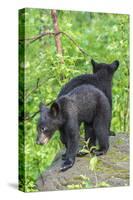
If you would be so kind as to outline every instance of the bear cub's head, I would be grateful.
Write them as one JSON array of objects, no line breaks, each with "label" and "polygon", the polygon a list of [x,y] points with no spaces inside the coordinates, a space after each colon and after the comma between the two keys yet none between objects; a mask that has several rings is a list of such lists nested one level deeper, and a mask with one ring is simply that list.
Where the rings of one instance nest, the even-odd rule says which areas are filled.
[{"label": "bear cub's head", "polygon": [[95,73],[101,70],[103,71],[106,70],[111,74],[112,74],[117,70],[119,65],[119,61],[117,60],[114,61],[110,64],[102,63],[98,63],[92,59],[91,58],[91,63],[93,67],[93,73]]},{"label": "bear cub's head", "polygon": [[49,140],[57,129],[59,128],[62,122],[62,120],[60,118],[60,105],[56,102],[54,102],[49,109],[44,104],[40,103],[39,107],[40,111],[40,117],[38,121],[37,128],[37,136],[36,143],[39,144],[47,144]]}]

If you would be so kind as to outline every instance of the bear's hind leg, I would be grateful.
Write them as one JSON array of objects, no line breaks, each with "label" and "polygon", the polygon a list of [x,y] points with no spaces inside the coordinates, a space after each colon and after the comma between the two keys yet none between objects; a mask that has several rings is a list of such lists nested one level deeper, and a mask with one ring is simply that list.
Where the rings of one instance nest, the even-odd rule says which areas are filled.
[{"label": "bear's hind leg", "polygon": [[95,155],[98,156],[105,154],[108,150],[109,146],[109,133],[107,124],[105,124],[105,119],[101,119],[97,117],[94,121],[93,127],[94,127],[95,134],[99,144],[99,150],[93,150],[93,153],[97,154]]},{"label": "bear's hind leg", "polygon": [[88,147],[91,148],[92,146],[96,146],[96,136],[93,128],[93,124],[90,124],[84,123],[85,133],[85,141],[86,141],[90,140],[89,141]]},{"label": "bear's hind leg", "polygon": [[[95,133],[93,128],[93,124],[84,123],[85,135],[85,141],[88,141],[89,139],[88,147],[87,145],[86,149],[93,147],[91,146],[96,146],[96,138]],[[78,157],[81,157],[86,155],[87,153],[88,152],[79,151],[77,154]]]}]

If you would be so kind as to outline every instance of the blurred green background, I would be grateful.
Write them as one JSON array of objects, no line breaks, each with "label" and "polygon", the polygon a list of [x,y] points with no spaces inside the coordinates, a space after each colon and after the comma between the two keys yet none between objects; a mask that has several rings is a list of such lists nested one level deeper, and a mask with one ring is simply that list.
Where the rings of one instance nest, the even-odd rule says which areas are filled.
[{"label": "blurred green background", "polygon": [[[87,12],[63,11],[57,11],[59,29],[67,34],[82,48],[87,52],[89,56],[86,56],[82,53],[79,50],[69,38],[62,34],[61,39],[64,63],[61,63],[60,57],[56,52],[55,39],[53,35],[47,35],[33,42],[30,40],[26,40],[24,44],[21,40],[19,46],[19,67],[20,71],[19,78],[20,83],[19,100],[21,105],[20,110],[20,116],[21,116],[25,113],[26,117],[37,111],[39,103],[42,102],[48,103],[55,99],[62,86],[72,78],[83,73],[92,73],[92,68],[90,63],[91,57],[98,62],[110,63],[116,59],[120,61],[120,66],[113,79],[113,111],[112,128],[116,133],[120,132],[127,133],[129,132],[129,15],[119,14],[93,13]],[[37,114],[33,119],[25,120],[25,122],[20,118],[19,147],[19,189],[26,191],[36,191],[35,186],[35,182],[40,173],[46,169],[49,166],[62,145],[59,139],[59,134],[57,131],[51,140],[47,145],[41,146],[35,144],[36,136],[36,124],[39,116]],[[20,11],[19,28],[19,39],[31,38],[45,32],[54,32],[52,19],[50,10],[36,9],[25,9]]]}]

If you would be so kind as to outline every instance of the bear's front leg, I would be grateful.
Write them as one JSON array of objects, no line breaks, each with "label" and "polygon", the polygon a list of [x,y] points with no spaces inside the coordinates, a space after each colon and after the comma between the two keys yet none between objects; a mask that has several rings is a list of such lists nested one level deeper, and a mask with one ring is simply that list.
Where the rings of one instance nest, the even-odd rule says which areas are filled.
[{"label": "bear's front leg", "polygon": [[67,142],[67,152],[65,160],[63,164],[62,165],[60,170],[62,171],[66,171],[68,169],[72,167],[75,161],[75,158],[78,150],[79,140],[79,130],[78,126],[74,123],[73,125],[72,122],[65,127],[66,128]]}]

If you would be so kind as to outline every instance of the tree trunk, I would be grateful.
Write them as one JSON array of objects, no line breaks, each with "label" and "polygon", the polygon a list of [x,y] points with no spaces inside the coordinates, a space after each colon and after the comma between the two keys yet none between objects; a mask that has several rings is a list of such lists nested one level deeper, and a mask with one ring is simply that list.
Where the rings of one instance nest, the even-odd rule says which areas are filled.
[{"label": "tree trunk", "polygon": [[[60,34],[56,34],[58,35],[55,35],[55,42],[56,46],[57,54],[61,55],[61,62],[63,65],[64,61],[62,51],[61,39],[61,35]],[[54,30],[55,34],[59,32],[59,28],[58,23],[57,13],[56,10],[51,10],[51,14],[53,22],[54,28]]]}]

